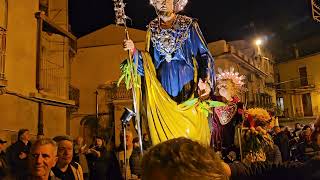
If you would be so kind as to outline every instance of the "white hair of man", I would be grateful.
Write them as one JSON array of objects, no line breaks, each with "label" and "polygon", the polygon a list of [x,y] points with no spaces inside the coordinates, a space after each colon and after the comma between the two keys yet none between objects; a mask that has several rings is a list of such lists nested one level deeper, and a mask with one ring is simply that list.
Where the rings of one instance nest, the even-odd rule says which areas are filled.
[{"label": "white hair of man", "polygon": [[41,138],[43,139],[39,139],[35,141],[32,145],[31,150],[31,152],[36,148],[40,146],[48,145],[52,145],[50,146],[54,147],[54,154],[56,157],[57,153],[57,149],[58,149],[57,145],[55,141],[49,138]]}]

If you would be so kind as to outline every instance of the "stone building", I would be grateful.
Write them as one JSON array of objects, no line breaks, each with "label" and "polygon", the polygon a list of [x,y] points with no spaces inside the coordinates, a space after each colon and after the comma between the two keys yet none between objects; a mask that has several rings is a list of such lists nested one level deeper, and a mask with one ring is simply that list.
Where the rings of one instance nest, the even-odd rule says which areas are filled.
[{"label": "stone building", "polygon": [[75,101],[70,98],[69,91],[73,90],[70,86],[70,68],[71,62],[76,51],[75,47],[76,39],[69,31],[68,12],[68,0],[35,0],[31,1],[19,0],[14,1],[4,0],[0,0],[0,109],[0,115],[1,119],[0,132],[0,137],[11,141],[15,141],[15,133],[21,128],[28,128],[33,136],[45,134],[44,135],[50,137],[59,134],[63,134],[67,133],[69,126],[68,118],[70,110],[76,107]]},{"label": "stone building", "polygon": [[[120,63],[128,57],[127,52],[123,51],[122,44],[125,37],[123,26],[110,25],[82,37],[78,39],[77,43],[78,51],[74,61],[72,64],[72,84],[80,89],[80,107],[77,112],[72,114],[71,125],[71,134],[74,136],[81,135],[88,138],[84,139],[90,143],[90,137],[98,133],[106,133],[105,136],[110,137],[115,134],[116,145],[120,145],[120,135],[121,127],[120,118],[124,107],[132,108],[131,92],[126,91],[125,87],[117,88],[116,83],[120,76]],[[138,30],[129,28],[129,32],[130,36],[135,43],[138,49],[144,49],[144,42],[146,34],[145,31]]]},{"label": "stone building", "polygon": [[243,40],[228,42],[222,40],[220,41],[212,42],[207,45],[215,58],[215,69],[219,68],[224,69],[232,67],[242,75],[246,75],[246,84],[247,92],[241,98],[244,103],[249,107],[263,107],[270,108],[275,105],[276,101],[276,94],[274,86],[273,88],[274,78],[274,61],[272,60],[272,56],[265,51],[259,54],[256,46],[251,43],[247,41]]},{"label": "stone building", "polygon": [[292,118],[311,117],[319,115],[320,111],[319,109],[320,97],[320,86],[319,88],[320,80],[320,70],[319,72],[320,64],[320,53],[315,53],[296,58],[292,58],[286,61],[281,62],[277,64],[278,77],[277,88],[277,103],[280,108],[284,111],[284,116]]}]

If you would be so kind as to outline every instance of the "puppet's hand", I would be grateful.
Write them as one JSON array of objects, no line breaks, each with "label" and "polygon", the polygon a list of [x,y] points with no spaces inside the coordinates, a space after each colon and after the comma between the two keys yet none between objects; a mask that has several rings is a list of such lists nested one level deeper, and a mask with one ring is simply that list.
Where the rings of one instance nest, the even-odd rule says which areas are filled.
[{"label": "puppet's hand", "polygon": [[130,50],[131,53],[134,53],[135,49],[135,46],[132,40],[130,39],[128,40],[124,40],[123,45],[123,49],[126,51]]},{"label": "puppet's hand", "polygon": [[198,93],[200,97],[204,97],[209,96],[209,95],[211,91],[210,85],[206,82],[208,81],[202,81],[202,79],[199,79],[198,85],[199,89]]}]

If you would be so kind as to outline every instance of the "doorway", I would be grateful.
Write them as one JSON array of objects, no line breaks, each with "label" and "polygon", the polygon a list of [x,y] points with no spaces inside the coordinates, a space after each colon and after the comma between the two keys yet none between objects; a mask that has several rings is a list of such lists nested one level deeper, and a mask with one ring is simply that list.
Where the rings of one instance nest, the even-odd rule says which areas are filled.
[{"label": "doorway", "polygon": [[310,93],[306,93],[308,94],[303,94],[302,96],[302,100],[303,106],[304,116],[313,116],[312,105],[311,97]]}]

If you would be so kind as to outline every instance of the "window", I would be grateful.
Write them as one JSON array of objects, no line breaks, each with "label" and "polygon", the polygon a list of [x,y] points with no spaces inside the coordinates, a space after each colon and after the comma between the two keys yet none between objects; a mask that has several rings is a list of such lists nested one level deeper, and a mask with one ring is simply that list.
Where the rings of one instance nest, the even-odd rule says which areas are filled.
[{"label": "window", "polygon": [[277,107],[282,111],[284,111],[284,98],[282,97],[278,97],[277,100]]},{"label": "window", "polygon": [[300,80],[301,86],[307,86],[308,85],[308,81],[307,68],[305,67],[301,67],[300,69],[299,67]]},{"label": "window", "polygon": [[4,83],[5,77],[5,64],[6,46],[6,42],[7,24],[8,14],[7,10],[8,8],[7,0],[0,0],[0,86],[4,86],[6,84]]}]

